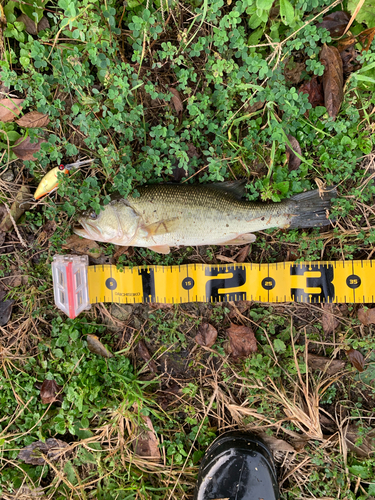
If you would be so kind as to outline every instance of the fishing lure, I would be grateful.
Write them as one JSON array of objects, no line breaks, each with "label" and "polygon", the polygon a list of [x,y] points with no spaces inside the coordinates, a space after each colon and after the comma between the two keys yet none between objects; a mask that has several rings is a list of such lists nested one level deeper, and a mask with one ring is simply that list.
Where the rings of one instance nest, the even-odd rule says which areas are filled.
[{"label": "fishing lure", "polygon": [[70,170],[74,167],[79,167],[83,165],[89,164],[95,161],[94,159],[89,159],[91,160],[78,161],[74,163],[64,165],[60,164],[59,166],[54,168],[47,173],[42,179],[37,188],[34,194],[34,199],[38,200],[44,196],[53,192],[58,188],[58,171],[64,174],[68,174]]}]

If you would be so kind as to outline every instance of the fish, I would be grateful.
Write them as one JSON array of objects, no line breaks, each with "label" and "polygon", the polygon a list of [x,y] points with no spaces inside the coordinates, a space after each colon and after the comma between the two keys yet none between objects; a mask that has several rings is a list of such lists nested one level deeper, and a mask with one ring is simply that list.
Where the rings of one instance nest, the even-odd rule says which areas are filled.
[{"label": "fish", "polygon": [[138,188],[139,197],[115,198],[98,213],[94,211],[84,213],[78,220],[80,225],[74,228],[75,233],[84,238],[124,246],[144,247],[163,254],[168,254],[171,247],[209,245],[238,245],[252,243],[256,238],[254,232],[272,228],[303,228],[318,227],[330,224],[329,213],[332,198],[336,196],[336,188],[309,191],[296,195],[277,203],[253,202],[244,199],[246,181],[231,181],[213,184],[161,184],[145,185]]}]

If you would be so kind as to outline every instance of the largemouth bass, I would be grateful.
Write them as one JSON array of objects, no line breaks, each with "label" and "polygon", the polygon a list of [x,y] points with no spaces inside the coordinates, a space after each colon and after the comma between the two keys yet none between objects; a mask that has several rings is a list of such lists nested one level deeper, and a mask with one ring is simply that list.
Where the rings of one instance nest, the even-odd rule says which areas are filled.
[{"label": "largemouth bass", "polygon": [[299,228],[316,227],[329,224],[328,218],[331,198],[336,195],[334,188],[321,195],[317,190],[303,193],[277,203],[250,202],[242,199],[245,189],[245,182],[237,181],[206,185],[168,184],[143,186],[138,189],[140,196],[114,200],[104,207],[100,213],[84,214],[79,220],[82,227],[73,229],[76,234],[89,239],[124,246],[146,247],[157,252],[166,254],[170,252],[170,247],[205,245],[239,245],[255,241],[254,232],[271,228]]}]

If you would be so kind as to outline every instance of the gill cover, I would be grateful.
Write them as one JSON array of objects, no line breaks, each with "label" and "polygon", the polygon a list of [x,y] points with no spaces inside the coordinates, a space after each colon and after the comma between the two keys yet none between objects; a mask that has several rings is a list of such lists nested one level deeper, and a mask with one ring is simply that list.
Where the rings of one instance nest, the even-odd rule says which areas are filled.
[{"label": "gill cover", "polygon": [[109,204],[98,214],[94,212],[85,215],[79,218],[79,222],[83,228],[74,228],[75,234],[91,240],[116,244],[122,246],[129,245],[134,238],[138,228],[140,219],[137,213],[130,207],[123,202],[113,202]]}]

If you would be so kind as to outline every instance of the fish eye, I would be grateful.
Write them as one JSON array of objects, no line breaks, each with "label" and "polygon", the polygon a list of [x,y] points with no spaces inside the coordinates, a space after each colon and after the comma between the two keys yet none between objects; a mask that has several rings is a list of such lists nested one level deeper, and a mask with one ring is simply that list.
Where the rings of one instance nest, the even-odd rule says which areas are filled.
[{"label": "fish eye", "polygon": [[98,214],[94,211],[93,211],[89,214],[89,218],[92,220],[96,220],[98,218]]}]

